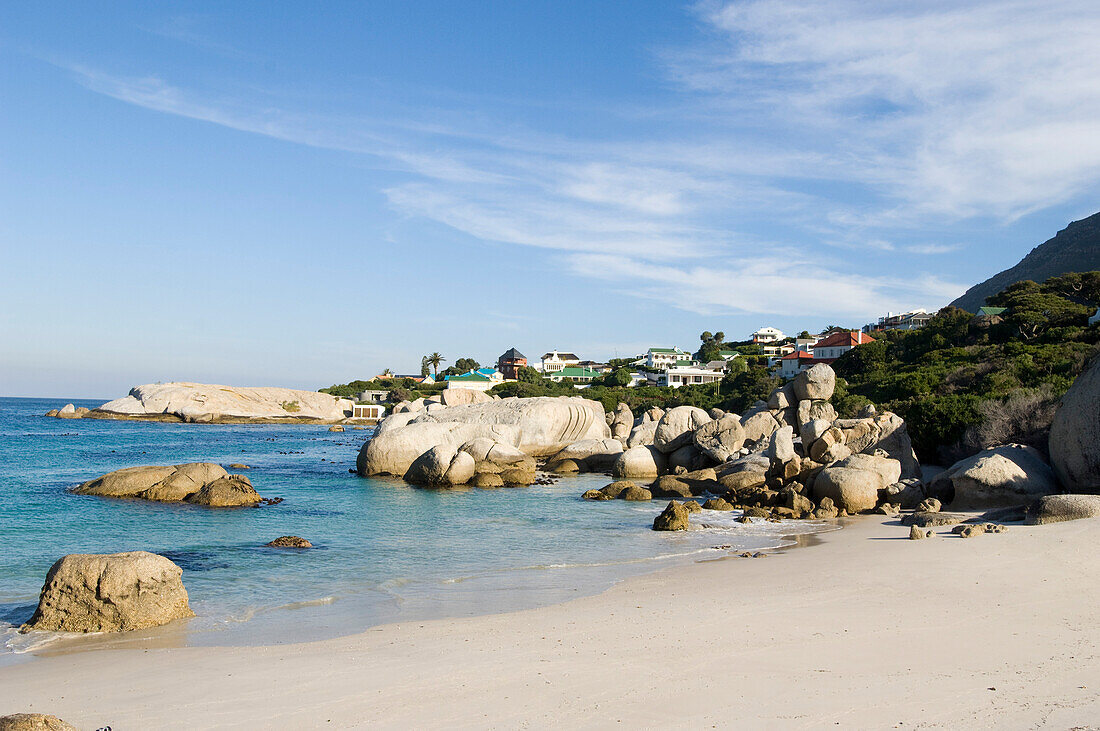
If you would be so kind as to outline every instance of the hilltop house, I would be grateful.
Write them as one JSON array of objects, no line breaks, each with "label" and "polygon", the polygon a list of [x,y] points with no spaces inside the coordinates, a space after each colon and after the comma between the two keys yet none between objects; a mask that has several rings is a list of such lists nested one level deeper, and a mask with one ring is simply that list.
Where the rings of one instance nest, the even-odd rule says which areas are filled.
[{"label": "hilltop house", "polygon": [[781,340],[785,337],[783,332],[773,327],[764,327],[752,333],[752,341],[755,343],[769,343]]},{"label": "hilltop house", "polygon": [[925,327],[933,315],[922,309],[912,311],[898,314],[890,313],[880,318],[876,324],[868,325],[863,328],[865,332],[874,331],[897,330],[911,330]]},{"label": "hilltop house", "polygon": [[819,361],[815,359],[814,355],[808,352],[799,350],[786,355],[779,360],[779,376],[785,379],[792,378],[802,371],[806,370]]},{"label": "hilltop house", "polygon": [[874,342],[874,339],[865,333],[857,331],[842,331],[832,333],[814,345],[812,355],[807,354],[818,362],[831,363],[842,355],[858,345]]},{"label": "hilltop house", "polygon": [[486,391],[504,381],[503,374],[495,369],[487,367],[470,371],[464,374],[445,376],[447,389],[465,388]]},{"label": "hilltop house", "polygon": [[560,382],[565,381],[580,384],[588,384],[594,379],[603,375],[600,371],[592,368],[577,366],[567,366],[559,370],[545,375],[544,377],[554,382]]},{"label": "hilltop house", "polygon": [[527,366],[527,360],[525,356],[513,347],[499,357],[497,363],[497,368],[503,376],[504,379],[511,380],[517,380],[519,369]]},{"label": "hilltop house", "polygon": [[385,390],[371,390],[363,390],[357,397],[357,401],[362,404],[380,404],[388,400],[390,392]]},{"label": "hilltop house", "polygon": [[689,363],[693,362],[690,354],[676,347],[671,348],[651,348],[647,351],[645,365],[649,368],[655,370],[661,370],[670,366],[673,366],[682,361]]},{"label": "hilltop house", "polygon": [[544,375],[561,371],[564,368],[570,366],[578,366],[581,362],[579,358],[576,354],[568,352],[563,353],[555,350],[545,354],[541,358],[541,370]]},{"label": "hilltop house", "polygon": [[709,384],[721,381],[725,375],[724,370],[712,370],[707,368],[681,365],[669,367],[663,373],[656,374],[656,385],[678,388],[684,385]]}]

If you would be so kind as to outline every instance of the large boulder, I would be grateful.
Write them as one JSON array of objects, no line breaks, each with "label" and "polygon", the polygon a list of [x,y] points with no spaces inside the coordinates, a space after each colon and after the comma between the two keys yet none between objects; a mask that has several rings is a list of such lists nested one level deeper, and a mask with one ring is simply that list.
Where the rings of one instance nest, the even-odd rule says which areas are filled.
[{"label": "large boulder", "polygon": [[488,438],[481,437],[462,444],[459,450],[470,454],[478,465],[489,464],[502,468],[523,463],[530,459],[521,451],[512,446],[500,443]]},{"label": "large boulder", "polygon": [[1026,523],[1033,525],[1037,525],[1088,518],[1100,518],[1100,495],[1084,494],[1060,494],[1043,496],[1028,508],[1026,516]]},{"label": "large boulder", "polygon": [[0,731],[78,731],[75,727],[55,716],[46,714],[34,713],[16,713],[0,717]]},{"label": "large boulder", "polygon": [[678,406],[667,411],[658,424],[654,439],[654,445],[659,449],[667,454],[671,453],[692,441],[694,431],[701,426],[711,421],[709,414],[702,409],[690,406]]},{"label": "large boulder", "polygon": [[553,455],[572,443],[585,439],[605,439],[611,436],[602,405],[597,402],[577,397],[538,397],[522,399],[511,398],[470,405],[446,407],[443,411],[417,419],[405,425],[378,433],[361,449],[357,462],[358,473],[362,475],[386,474],[403,477],[416,459],[434,446],[446,444],[457,446],[482,437],[519,449],[527,455],[536,457]]},{"label": "large boulder", "polygon": [[891,412],[883,412],[872,417],[876,434],[875,439],[867,446],[860,450],[851,447],[853,452],[858,451],[866,453],[875,453],[877,449],[884,451],[891,458],[896,459],[902,464],[902,476],[906,478],[918,478],[922,477],[921,469],[904,420],[899,416]]},{"label": "large boulder", "polygon": [[692,472],[702,469],[707,466],[710,462],[706,455],[701,452],[691,443],[687,443],[682,446],[668,455],[668,468],[670,472],[676,472],[680,467],[686,472]]},{"label": "large boulder", "polygon": [[138,418],[173,418],[188,422],[219,421],[289,421],[312,420],[333,422],[343,420],[351,412],[351,402],[321,392],[269,387],[239,387],[181,382],[150,384],[133,387],[127,397],[108,402],[92,412],[91,416],[108,416]]},{"label": "large boulder", "polygon": [[634,417],[629,405],[620,402],[617,406],[610,424],[612,437],[619,440],[625,444],[631,433],[634,423]]},{"label": "large boulder", "polygon": [[873,471],[879,474],[883,481],[884,485],[889,486],[900,482],[902,469],[899,461],[878,455],[860,454],[852,454],[852,455],[835,463],[835,467],[846,467]]},{"label": "large boulder", "polygon": [[474,458],[467,452],[458,450],[451,444],[442,444],[431,448],[415,460],[404,476],[405,480],[413,484],[442,487],[464,485],[474,476],[476,465]]},{"label": "large boulder", "polygon": [[1021,445],[1006,445],[982,451],[976,455],[958,462],[934,478],[928,491],[957,510],[1027,503],[1039,497],[1056,492],[1056,484],[1053,472],[1035,448]]},{"label": "large boulder", "polygon": [[830,498],[837,508],[847,510],[850,514],[874,509],[878,501],[879,491],[886,486],[880,474],[876,471],[846,467],[827,467],[819,473],[814,481],[813,488],[815,499],[819,502],[825,498]]},{"label": "large boulder", "polygon": [[486,403],[493,400],[489,394],[475,389],[459,388],[449,388],[442,391],[440,395],[440,403],[445,406],[467,405],[472,404]]},{"label": "large boulder", "polygon": [[219,465],[211,463],[188,463],[174,466],[147,466],[124,468],[83,483],[73,490],[76,494],[124,498],[132,498],[166,502],[185,502],[212,507],[224,507],[254,505],[263,501],[247,477],[229,474]]},{"label": "large boulder", "polygon": [[757,412],[742,418],[742,425],[744,436],[744,443],[752,444],[770,436],[781,427],[780,422],[767,410]]},{"label": "large boulder", "polygon": [[211,507],[245,507],[258,505],[262,500],[247,477],[242,475],[230,475],[216,480],[204,486],[199,490],[185,499],[189,503]]},{"label": "large boulder", "polygon": [[181,580],[182,570],[166,557],[142,551],[113,554],[74,554],[63,557],[49,569],[36,612],[20,631],[43,630],[83,633],[128,631],[163,625],[173,620],[195,616],[189,606],[187,593]]},{"label": "large boulder", "polygon": [[588,471],[601,471],[608,470],[624,450],[622,442],[613,438],[605,439],[588,439],[579,441],[567,446],[547,461],[547,469],[553,471],[556,464],[567,460],[575,461]]},{"label": "large boulder", "polygon": [[695,430],[693,437],[694,444],[699,450],[713,460],[720,463],[728,460],[739,452],[745,442],[745,432],[737,415],[729,414],[704,424]]},{"label": "large boulder", "polygon": [[831,367],[823,363],[818,363],[797,375],[791,382],[795,397],[800,401],[805,400],[829,400],[834,393],[836,380],[835,373]]},{"label": "large boulder", "polygon": [[667,472],[667,456],[655,447],[650,445],[632,447],[621,453],[613,464],[611,470],[613,476],[626,479],[656,477]]},{"label": "large boulder", "polygon": [[790,426],[784,426],[771,435],[768,447],[765,454],[772,464],[781,464],[789,462],[795,459],[796,455],[793,441],[794,429]]},{"label": "large boulder", "polygon": [[648,420],[643,417],[642,422],[632,428],[626,443],[626,447],[630,448],[653,445],[659,420]]},{"label": "large boulder", "polygon": [[1100,492],[1100,356],[1075,381],[1063,397],[1053,419],[1049,439],[1049,451],[1054,472],[1065,490],[1077,493],[1087,493]]}]

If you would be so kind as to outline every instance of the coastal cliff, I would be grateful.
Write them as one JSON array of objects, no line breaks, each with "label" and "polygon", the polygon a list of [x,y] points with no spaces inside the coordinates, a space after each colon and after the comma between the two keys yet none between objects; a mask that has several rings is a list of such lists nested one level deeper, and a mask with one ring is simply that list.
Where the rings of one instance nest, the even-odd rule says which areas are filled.
[{"label": "coastal cliff", "polygon": [[323,423],[343,421],[351,412],[351,402],[318,392],[274,387],[236,387],[221,385],[176,382],[160,384],[148,384],[134,387],[127,396],[108,402],[84,415],[88,418],[180,421],[191,423],[231,423],[254,422],[294,423],[298,422]]}]

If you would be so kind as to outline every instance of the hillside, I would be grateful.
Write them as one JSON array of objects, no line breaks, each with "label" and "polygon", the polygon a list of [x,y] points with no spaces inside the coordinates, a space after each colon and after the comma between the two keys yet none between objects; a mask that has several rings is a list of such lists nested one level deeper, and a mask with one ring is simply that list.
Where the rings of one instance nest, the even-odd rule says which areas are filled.
[{"label": "hillside", "polygon": [[950,305],[972,313],[985,304],[986,298],[996,294],[1015,282],[1026,280],[1042,282],[1052,277],[1071,272],[1086,272],[1100,269],[1100,212],[1083,219],[1071,223],[1052,238],[1035,248],[1016,265],[972,287]]}]

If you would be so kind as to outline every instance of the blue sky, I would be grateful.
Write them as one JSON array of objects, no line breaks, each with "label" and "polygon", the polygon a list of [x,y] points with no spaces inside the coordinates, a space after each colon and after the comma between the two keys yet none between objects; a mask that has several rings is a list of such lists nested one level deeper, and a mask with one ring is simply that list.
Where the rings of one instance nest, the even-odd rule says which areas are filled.
[{"label": "blue sky", "polygon": [[0,13],[0,341],[0,395],[115,397],[137,383],[178,380],[315,388],[392,369],[414,372],[427,351],[488,362],[513,345],[532,358],[557,347],[595,359],[633,354],[653,345],[694,348],[703,329],[740,337],[767,323],[793,332],[834,323],[859,326],[890,310],[941,307],[970,285],[1012,264],[1067,223],[1100,210],[1100,9],[1093,2],[565,2],[328,2],[323,9],[265,3],[7,4]]}]

